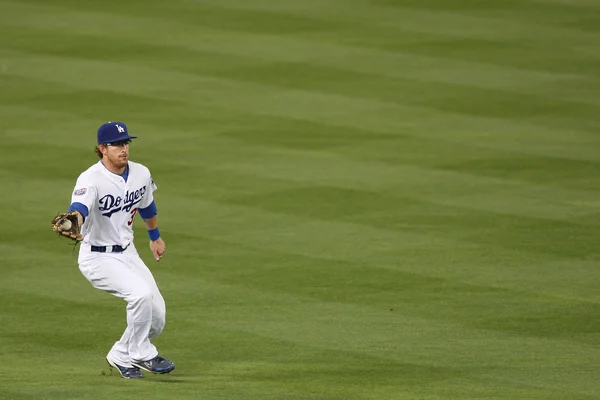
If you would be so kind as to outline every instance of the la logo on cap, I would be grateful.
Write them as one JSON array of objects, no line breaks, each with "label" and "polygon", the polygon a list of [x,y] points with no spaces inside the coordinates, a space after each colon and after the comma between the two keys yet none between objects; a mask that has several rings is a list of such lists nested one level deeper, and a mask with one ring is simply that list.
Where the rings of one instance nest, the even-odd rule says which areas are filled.
[{"label": "la logo on cap", "polygon": [[125,129],[121,126],[117,124],[116,125],[117,129],[119,133],[121,133],[125,132]]}]

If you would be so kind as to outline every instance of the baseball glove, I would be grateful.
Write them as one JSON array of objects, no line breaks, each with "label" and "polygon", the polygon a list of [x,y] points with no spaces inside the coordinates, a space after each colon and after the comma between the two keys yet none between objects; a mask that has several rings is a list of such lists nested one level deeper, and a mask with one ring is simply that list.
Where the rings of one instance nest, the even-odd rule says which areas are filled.
[{"label": "baseball glove", "polygon": [[72,212],[60,213],[52,220],[52,230],[60,235],[60,236],[64,236],[78,242],[82,241],[83,237],[80,232],[80,227],[78,217],[78,213],[74,211],[70,211]]}]

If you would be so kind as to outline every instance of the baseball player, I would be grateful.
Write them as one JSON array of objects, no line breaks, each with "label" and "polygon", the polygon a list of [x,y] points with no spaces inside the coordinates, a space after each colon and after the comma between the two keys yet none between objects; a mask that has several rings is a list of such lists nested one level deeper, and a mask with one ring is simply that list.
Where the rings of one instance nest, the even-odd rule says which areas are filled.
[{"label": "baseball player", "polygon": [[[150,342],[164,330],[166,309],[165,303],[152,274],[140,257],[133,243],[134,233],[132,228],[136,214],[140,214],[148,230],[151,251],[157,262],[163,257],[166,247],[158,229],[157,220],[157,209],[153,194],[157,188],[148,169],[143,165],[129,160],[129,146],[134,136],[129,135],[126,125],[121,122],[107,122],[100,127],[97,133],[97,145],[95,151],[100,160],[81,174],[77,180],[68,213],[74,217],[73,225],[82,232],[76,232],[81,241],[78,261],[80,271],[95,288],[105,291],[126,301],[126,312],[127,326],[122,336],[112,347],[106,357],[111,368],[116,368],[124,378],[143,378],[141,370],[159,374],[170,373],[175,367],[171,361],[158,355],[157,348]],[[56,218],[52,228],[56,230],[58,225],[64,227],[65,218]]]}]

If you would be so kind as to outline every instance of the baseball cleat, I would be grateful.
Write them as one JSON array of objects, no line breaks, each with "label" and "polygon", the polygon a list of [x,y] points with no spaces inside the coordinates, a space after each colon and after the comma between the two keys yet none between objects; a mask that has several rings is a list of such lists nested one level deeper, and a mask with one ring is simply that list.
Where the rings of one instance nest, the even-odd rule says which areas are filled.
[{"label": "baseball cleat", "polygon": [[133,366],[155,374],[166,374],[170,372],[175,369],[175,365],[169,360],[159,356],[156,356],[155,358],[145,361],[132,361]]},{"label": "baseball cleat", "polygon": [[123,378],[130,379],[143,378],[143,376],[139,368],[135,367],[125,367],[117,364],[112,361],[107,357],[106,359],[108,363],[111,370],[114,368],[117,369]]}]

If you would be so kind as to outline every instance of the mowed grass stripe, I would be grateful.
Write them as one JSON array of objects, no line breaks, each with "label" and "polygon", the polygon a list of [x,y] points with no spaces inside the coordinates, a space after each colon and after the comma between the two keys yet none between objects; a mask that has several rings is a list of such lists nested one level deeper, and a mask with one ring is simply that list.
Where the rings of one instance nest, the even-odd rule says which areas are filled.
[{"label": "mowed grass stripe", "polygon": [[[552,131],[514,123],[504,123],[504,129],[489,120],[451,119],[452,130],[444,135],[438,131],[448,120],[440,115],[420,118],[412,113],[406,116],[414,126],[429,124],[425,131],[408,129],[393,137],[368,129],[358,129],[347,122],[312,122],[296,118],[261,115],[205,104],[199,107],[182,103],[166,103],[159,99],[148,109],[132,109],[129,94],[124,93],[125,101],[111,92],[66,90],[64,85],[16,77],[4,78],[4,82],[34,87],[28,96],[22,91],[9,89],[7,98],[12,100],[3,106],[4,121],[18,121],[20,126],[6,129],[4,134],[20,142],[55,145],[63,137],[67,140],[64,145],[83,149],[92,146],[83,140],[71,140],[71,131],[82,132],[94,128],[91,123],[80,123],[85,115],[95,114],[95,109],[88,106],[84,98],[90,95],[102,100],[108,114],[127,115],[134,121],[137,132],[144,132],[144,141],[135,144],[141,150],[160,142],[160,137],[154,135],[162,128],[169,129],[169,136],[185,146],[173,152],[178,158],[174,165],[184,166],[187,161],[209,165],[209,161],[218,161],[223,154],[238,154],[255,159],[265,151],[271,157],[281,158],[281,152],[293,158],[311,157],[310,165],[320,159],[319,165],[329,157],[337,163],[344,162],[339,156],[350,157],[361,162],[382,162],[394,167],[400,163],[406,172],[397,171],[403,184],[420,191],[431,191],[406,165],[436,166],[439,171],[431,173],[427,182],[434,182],[448,190],[463,190],[445,178],[460,176],[453,173],[457,168],[470,175],[476,174],[492,177],[486,184],[502,184],[509,171],[513,182],[506,182],[507,189],[521,181],[528,182],[541,191],[547,190],[538,183],[552,187],[555,183],[570,191],[553,193],[552,198],[563,198],[572,194],[576,204],[596,206],[595,192],[585,193],[598,157],[594,147],[598,136],[576,132]],[[202,156],[198,161],[193,156],[198,140],[213,151],[201,151]],[[313,173],[313,178],[331,184],[330,174]],[[30,129],[42,120],[46,125],[41,136],[39,129]],[[168,112],[166,116],[153,112],[156,106]],[[343,180],[355,180],[353,176],[339,172]],[[549,168],[557,173],[548,178],[543,172]],[[243,140],[244,148],[238,148],[234,140]],[[309,150],[327,150],[328,154],[319,154]],[[475,163],[480,167],[475,169],[464,168]],[[366,187],[379,187],[365,180]],[[74,107],[70,100],[81,97]],[[40,101],[44,98],[51,98],[53,102]],[[215,134],[220,138],[208,141]],[[144,157],[144,152],[138,151],[138,156]],[[59,95],[50,94],[56,89]],[[86,167],[83,159],[80,167]],[[30,105],[19,107],[14,104]]]},{"label": "mowed grass stripe", "polygon": [[[497,83],[494,88],[481,87],[477,82],[441,82],[431,74],[424,76],[386,77],[370,73],[357,72],[335,67],[313,65],[309,63],[291,62],[266,63],[242,57],[222,56],[217,53],[190,52],[183,49],[163,46],[141,45],[133,43],[126,44],[116,39],[112,45],[103,39],[104,48],[99,48],[92,43],[83,50],[74,50],[72,35],[46,39],[56,48],[49,47],[47,42],[41,43],[22,37],[21,32],[29,32],[24,36],[31,35],[28,30],[20,29],[14,36],[22,38],[13,42],[12,48],[37,53],[71,57],[75,51],[78,58],[101,61],[108,60],[121,62],[124,54],[135,54],[135,59],[127,61],[127,65],[139,65],[142,69],[150,65],[167,71],[176,70],[208,77],[220,77],[247,82],[259,82],[270,85],[343,95],[356,98],[362,97],[403,104],[424,105],[459,112],[468,112],[500,117],[505,116],[518,118],[527,116],[554,113],[559,107],[564,114],[568,108],[574,117],[591,113],[597,108],[584,102],[565,101],[563,97],[553,97],[553,101],[539,95],[539,85],[529,91],[516,88],[510,92],[510,85],[495,79],[485,81]],[[483,97],[487,99],[488,108],[475,107]],[[456,75],[469,76],[463,69]],[[158,60],[155,56],[158,52],[165,55]],[[521,104],[514,104],[509,108],[504,105],[517,102]],[[452,93],[451,97],[442,93]],[[441,76],[438,70],[435,76]],[[522,95],[515,97],[515,92]],[[571,85],[575,79],[570,79]]]},{"label": "mowed grass stripe", "polygon": [[[399,203],[398,212],[388,209],[388,213],[345,214],[318,216],[328,209],[305,207],[305,213],[298,215],[248,209],[248,206],[225,206],[221,204],[198,202],[197,214],[213,237],[239,245],[247,244],[261,249],[328,259],[363,262],[373,266],[389,266],[393,268],[415,268],[418,262],[411,262],[406,253],[417,257],[419,252],[430,251],[439,256],[428,260],[436,265],[420,266],[426,270],[431,268],[438,273],[437,265],[452,265],[456,259],[461,268],[470,268],[479,276],[478,268],[496,265],[502,268],[521,265],[530,268],[539,262],[552,264],[554,260],[570,261],[574,264],[597,254],[587,238],[594,228],[565,223],[552,222],[522,217],[511,217],[493,213],[470,214],[468,209],[454,210],[442,207],[433,212],[413,201],[402,214],[404,203]],[[185,215],[170,214],[168,219],[175,232],[187,224]],[[451,255],[458,248],[480,261],[471,267],[465,264],[466,259]],[[549,232],[542,235],[533,234],[535,227],[544,224]],[[190,199],[185,198],[172,199],[173,205],[183,204]],[[423,223],[418,223],[417,215],[422,215]],[[279,210],[285,207],[284,203],[276,205]],[[459,223],[461,215],[465,222],[464,226]],[[338,202],[336,206],[342,209],[343,205]]]},{"label": "mowed grass stripe", "polygon": [[[255,177],[295,181],[310,186],[320,186],[371,192],[383,191],[385,195],[402,199],[413,198],[457,205],[472,206],[477,209],[504,212],[508,214],[523,215],[522,210],[534,216],[551,219],[567,219],[598,213],[598,205],[595,201],[595,191],[589,189],[589,181],[580,176],[584,171],[592,172],[594,163],[580,168],[577,163],[572,164],[572,172],[563,171],[563,177],[555,175],[553,180],[536,179],[536,172],[542,173],[543,168],[519,171],[515,164],[515,174],[510,175],[511,157],[503,164],[497,163],[497,175],[492,170],[479,173],[463,168],[457,169],[431,166],[408,163],[380,163],[358,159],[349,159],[341,155],[300,153],[286,152],[284,161],[278,151],[264,151],[260,161],[250,154],[246,160],[224,162],[211,169],[245,176],[251,180]],[[524,203],[519,201],[524,195],[532,203]],[[488,156],[490,167],[494,165],[494,157]],[[443,199],[437,195],[441,190],[445,193]],[[494,194],[500,199],[508,199],[493,201]],[[551,159],[548,164],[561,162]],[[582,180],[578,186],[576,182],[579,176]],[[477,201],[483,198],[489,201]],[[572,202],[576,198],[581,201]],[[319,172],[327,171],[326,175]]]},{"label": "mowed grass stripe", "polygon": [[[219,269],[220,261],[230,260],[233,266],[247,266],[251,269],[264,263],[270,268],[281,268],[280,273],[300,266],[313,264],[310,269],[332,262],[341,268],[345,265],[363,270],[373,269],[376,276],[384,276],[384,270],[390,270],[390,277],[397,273],[404,273],[411,278],[407,281],[400,280],[393,282],[404,291],[408,282],[412,282],[419,277],[424,282],[446,282],[450,285],[469,286],[483,288],[513,291],[521,295],[538,295],[545,298],[563,299],[570,303],[598,303],[600,299],[596,289],[597,272],[595,260],[591,259],[584,260],[567,257],[558,257],[554,254],[536,254],[517,248],[506,249],[483,243],[441,246],[432,240],[432,245],[412,242],[393,250],[377,252],[363,256],[364,250],[338,251],[339,246],[334,245],[329,253],[309,252],[304,246],[286,247],[278,244],[266,245],[255,240],[243,242],[234,237],[214,237],[206,232],[211,232],[216,222],[207,218],[207,231],[190,234],[180,234],[182,223],[178,221],[168,225],[167,231],[172,239],[177,256],[183,262],[197,263],[210,277],[216,271],[221,271],[223,276],[249,274],[253,272],[235,268],[231,271]],[[328,268],[323,268],[316,276],[323,278],[321,284],[315,281],[312,288],[316,295],[326,295],[330,292],[338,296],[337,278],[332,280],[324,279]],[[274,229],[277,234],[292,237],[297,224],[290,220],[288,229]],[[240,232],[248,237],[267,234],[267,230],[247,229]],[[185,271],[176,264],[171,266],[175,271],[191,278],[197,275],[192,271]],[[225,216],[218,215],[222,221],[229,223],[236,229],[242,229]],[[194,243],[202,243],[201,250],[189,250]],[[364,283],[370,288],[374,289],[367,278]],[[317,236],[313,240],[318,243],[322,237]],[[304,279],[311,279],[309,274]],[[240,213],[242,218],[247,215]]]},{"label": "mowed grass stripe", "polygon": [[[327,32],[343,32],[346,36],[357,37],[363,32],[380,34],[380,38],[395,33],[399,34],[409,31],[422,32],[443,37],[477,37],[489,39],[517,39],[540,44],[553,40],[560,44],[564,41],[588,39],[582,43],[593,43],[598,37],[596,29],[586,33],[581,32],[581,21],[592,28],[594,17],[587,7],[545,5],[542,9],[537,1],[531,1],[508,4],[501,2],[483,4],[475,0],[445,9],[444,3],[437,0],[427,2],[401,2],[383,1],[366,3],[361,1],[341,2],[308,2],[298,6],[291,6],[285,2],[275,6],[258,2],[222,1],[179,1],[176,7],[160,2],[150,2],[142,9],[134,5],[129,6],[116,2],[99,4],[89,3],[83,6],[90,12],[107,12],[113,7],[121,14],[125,13],[132,17],[153,18],[157,15],[183,23],[200,24],[207,27],[246,32],[273,33],[280,35],[309,35],[314,32],[327,38]],[[73,1],[62,1],[61,7],[72,8]],[[512,13],[509,19],[505,18],[515,7],[519,8],[516,19]],[[39,5],[44,2],[30,0],[29,3]],[[385,38],[372,44],[386,43]]]},{"label": "mowed grass stripe", "polygon": [[[96,60],[113,60],[126,65],[150,66],[171,71],[179,71],[206,76],[225,77],[232,76],[240,80],[253,82],[257,80],[256,74],[265,73],[260,75],[266,83],[294,87],[320,82],[327,90],[344,89],[344,82],[361,82],[361,96],[377,96],[383,100],[390,100],[392,92],[403,89],[412,96],[431,96],[432,86],[438,83],[456,89],[473,87],[474,92],[507,95],[513,92],[526,94],[528,100],[535,100],[538,95],[547,95],[559,101],[569,101],[583,106],[598,105],[596,97],[588,96],[581,98],[576,96],[591,92],[598,83],[573,76],[560,78],[549,74],[543,78],[490,66],[449,65],[445,60],[432,60],[429,65],[406,72],[408,59],[399,59],[384,69],[392,75],[383,74],[379,72],[353,68],[359,61],[359,54],[354,61],[323,63],[317,60],[306,61],[266,60],[248,55],[225,54],[214,50],[193,50],[185,48],[132,41],[124,43],[121,39],[115,38],[112,44],[103,36],[81,37],[74,43],[72,34],[53,35],[41,30],[48,42],[32,41],[31,28],[12,28],[15,39],[9,47],[19,50],[28,50],[35,53],[72,57],[75,53],[78,58]],[[123,54],[135,54],[134,58],[123,59]],[[87,41],[83,49],[79,44],[80,39]],[[158,60],[156,53],[164,54]],[[318,80],[322,74],[326,79]],[[391,86],[386,88],[388,82]]]},{"label": "mowed grass stripe", "polygon": [[[479,122],[475,119],[459,117],[450,113],[427,114],[427,108],[404,107],[387,105],[378,102],[299,91],[287,90],[285,98],[279,89],[257,84],[243,84],[247,89],[243,98],[237,101],[238,105],[234,107],[233,102],[224,103],[224,99],[229,97],[229,93],[234,90],[238,92],[242,84],[227,80],[211,78],[202,78],[179,73],[171,73],[146,70],[146,77],[140,77],[138,68],[119,68],[119,74],[124,78],[116,82],[110,82],[108,77],[104,78],[106,82],[99,81],[89,82],[89,76],[101,76],[100,71],[112,70],[116,74],[115,65],[108,63],[78,61],[80,82],[70,77],[64,77],[41,71],[34,65],[26,68],[22,57],[33,57],[23,55],[17,58],[22,70],[12,72],[26,77],[32,75],[59,83],[69,84],[102,90],[108,86],[126,95],[142,90],[144,96],[151,96],[161,102],[168,100],[207,103],[213,107],[219,106],[251,113],[273,114],[290,117],[290,106],[295,105],[293,117],[346,126],[355,126],[393,133],[410,131],[411,125],[434,120],[432,128],[449,123],[445,117],[450,117],[450,121],[457,121],[455,129],[479,126],[484,129],[492,125],[490,120],[484,119]],[[171,84],[171,98],[159,97],[163,89],[146,89],[151,82],[164,82],[164,88],[175,79],[184,79],[187,90],[177,88]],[[527,136],[515,131],[509,138],[520,137],[524,145],[539,152],[538,140],[522,139]],[[509,143],[504,143],[499,137],[477,135],[483,142],[510,148]],[[581,149],[584,154],[589,153],[591,158],[596,156],[587,143],[569,142],[564,139],[566,144]],[[543,152],[562,155],[567,153],[562,144],[558,146],[545,146]],[[51,63],[58,66],[69,62],[62,58],[48,57],[46,64]],[[441,137],[435,129],[427,129],[424,134],[428,136]],[[555,138],[565,137],[561,131],[556,131]],[[204,101],[197,99],[198,94],[205,97]],[[447,135],[445,140],[458,140]],[[255,97],[259,97],[260,101],[253,101]],[[399,118],[407,115],[407,120]],[[543,130],[538,128],[541,137]],[[333,107],[332,101],[338,104]],[[86,107],[87,112],[93,111]],[[85,108],[85,103],[79,103]],[[189,91],[195,86],[196,90]],[[68,95],[65,100],[71,99]]]},{"label": "mowed grass stripe", "polygon": [[[586,285],[575,276],[570,275],[560,282],[545,278],[538,267],[526,265],[512,267],[497,261],[498,268],[514,270],[514,282],[498,282],[506,274],[492,272],[485,277],[472,268],[468,277],[463,262],[456,262],[449,257],[451,253],[448,249],[444,255],[436,249],[437,257],[430,257],[431,264],[445,264],[446,271],[439,273],[430,269],[416,272],[413,267],[417,252],[404,253],[398,266],[385,266],[374,256],[371,262],[340,261],[312,256],[302,256],[282,251],[264,251],[263,247],[204,237],[193,237],[205,247],[210,247],[211,251],[191,251],[180,255],[186,259],[195,260],[205,266],[200,286],[212,286],[217,282],[228,285],[234,290],[238,286],[260,292],[265,296],[295,296],[290,302],[320,301],[335,304],[342,304],[369,309],[374,313],[391,311],[390,318],[401,316],[430,320],[432,325],[451,324],[466,328],[483,329],[526,336],[566,340],[587,345],[598,343],[594,334],[596,326],[583,315],[597,312],[598,301],[584,296],[582,292],[573,293],[572,288],[579,287],[583,289]],[[596,273],[589,262],[586,269],[573,261],[574,270],[581,276],[593,277]],[[484,253],[493,254],[492,250],[483,248],[470,254],[472,260],[480,259],[482,263],[489,263],[492,259],[483,257]],[[243,302],[237,300],[217,299],[206,293],[213,303],[239,307]],[[191,279],[195,276],[173,264],[171,273],[182,274]],[[222,265],[247,265],[253,268],[222,268]],[[192,237],[188,238],[175,234],[179,241],[192,242]],[[521,279],[528,282],[533,280],[537,274],[537,284],[525,284]],[[279,300],[275,304],[284,304],[288,306],[287,301]],[[556,325],[557,320],[570,322]],[[190,281],[187,285],[190,289],[195,285]],[[593,290],[592,284],[587,286],[591,294]],[[438,305],[434,308],[429,307],[431,302]],[[183,304],[190,305],[195,302],[191,300]],[[546,271],[556,267],[546,266]],[[465,301],[465,293],[470,300]],[[270,308],[264,312],[270,314]]]},{"label": "mowed grass stripe", "polygon": [[[431,2],[354,2],[351,7],[338,8],[311,2],[297,6],[283,5],[278,10],[295,15],[318,16],[336,20],[341,18],[365,29],[355,28],[342,31],[319,32],[312,35],[322,40],[325,36],[330,42],[401,52],[406,54],[438,57],[445,55],[457,62],[462,59],[527,69],[548,69],[557,73],[556,67],[567,68],[578,74],[585,71],[594,76],[597,68],[588,65],[591,60],[600,61],[593,50],[598,42],[598,18],[594,16],[593,8],[586,5],[568,4],[554,6],[534,1],[507,4],[503,2],[496,3],[473,1],[452,5],[435,0]],[[209,0],[212,6],[268,12],[274,6],[262,2],[224,1]],[[395,34],[387,36],[377,29],[395,29]],[[560,88],[565,97],[571,83]],[[584,65],[571,63],[573,59],[580,59]],[[582,35],[582,29],[586,29],[588,35]],[[470,71],[469,78],[477,71]],[[312,37],[309,32],[303,37]],[[561,47],[562,51],[556,52],[557,47]],[[587,96],[591,101],[595,96]],[[574,90],[571,95],[578,96]]]},{"label": "mowed grass stripe", "polygon": [[[520,26],[518,22],[537,23],[549,32],[562,33],[561,29],[557,31],[549,28],[564,25],[573,29],[573,23],[579,20],[584,20],[591,23],[597,16],[591,14],[599,7],[590,0],[547,0],[511,1],[501,0],[482,2],[475,0],[464,1],[458,4],[434,0],[427,1],[407,0],[354,1],[350,8],[347,1],[340,0],[327,2],[312,0],[294,4],[283,2],[273,4],[267,0],[261,0],[249,2],[242,0],[204,0],[187,2],[187,4],[198,4],[237,10],[250,10],[268,13],[273,12],[304,16],[321,16],[328,18],[340,16],[343,20],[355,23],[368,22],[369,26],[376,24],[399,28],[397,22],[406,12],[412,17],[414,13],[425,13],[462,21],[463,25],[484,27],[501,31],[501,25],[512,27]],[[448,32],[457,35],[469,34],[469,28],[462,31],[455,26],[455,30]],[[417,27],[421,29],[440,29],[435,24]],[[505,35],[515,34],[516,30],[508,29]],[[510,21],[504,20],[510,12]],[[531,41],[541,37],[530,37]],[[489,25],[490,19],[494,24]]]},{"label": "mowed grass stripe", "polygon": [[[580,189],[570,181],[577,178],[577,170],[551,181],[526,175],[521,179],[521,174],[514,174],[511,179],[489,174],[474,174],[464,168],[458,171],[414,165],[398,165],[369,163],[364,160],[349,160],[341,156],[279,150],[263,149],[259,146],[253,146],[238,154],[246,159],[244,163],[227,163],[213,168],[207,165],[218,160],[220,155],[206,156],[202,163],[208,167],[198,170],[197,179],[204,183],[194,188],[186,189],[185,194],[218,201],[236,201],[242,205],[247,199],[253,204],[263,204],[268,207],[270,203],[288,199],[286,203],[295,204],[292,190],[315,190],[310,196],[315,200],[327,200],[319,194],[319,189],[332,194],[338,193],[336,200],[349,202],[357,200],[357,207],[350,207],[356,212],[367,211],[382,212],[411,206],[410,201],[435,203],[449,208],[462,207],[508,215],[525,216],[549,220],[570,221],[584,225],[594,225],[596,221],[585,217],[597,214],[599,205],[595,191],[583,189],[586,185],[582,181]],[[246,184],[233,186],[225,182],[243,180]],[[335,209],[337,205],[325,202],[320,206]],[[319,203],[309,202],[304,208],[319,207]],[[328,175],[318,175],[322,170],[328,170]],[[277,200],[267,198],[272,195],[282,197]],[[442,189],[446,192],[441,199],[438,194]],[[257,196],[266,196],[264,204]],[[281,165],[283,154],[286,161],[285,166]],[[267,173],[273,169],[278,173]],[[396,207],[395,202],[404,204]]]},{"label": "mowed grass stripe", "polygon": [[[209,247],[227,248],[218,256],[229,258],[228,251],[245,253],[246,249],[273,254],[282,264],[282,268],[295,257],[307,257],[314,260],[317,265],[324,260],[345,261],[376,269],[380,268],[409,273],[417,273],[426,277],[443,277],[447,280],[526,292],[534,290],[547,296],[556,296],[579,301],[599,301],[594,283],[597,275],[594,262],[569,255],[558,256],[558,250],[542,253],[529,250],[531,241],[515,246],[504,246],[484,236],[471,243],[459,241],[455,236],[461,232],[457,226],[457,233],[440,228],[436,231],[411,233],[414,227],[408,226],[404,235],[371,228],[366,229],[354,224],[326,222],[309,224],[291,216],[273,215],[229,206],[223,207],[212,205],[210,215],[200,207],[197,218],[203,221],[206,231],[184,235],[179,232],[186,226],[185,216],[172,213],[167,216],[166,228],[173,240],[178,256],[192,262],[199,257],[196,261],[205,268],[211,268],[200,261],[203,257],[186,249],[198,242],[209,241]],[[255,267],[253,261],[240,259],[239,264]],[[230,226],[235,235],[223,232],[222,225]],[[251,230],[242,221],[254,224]],[[356,232],[357,238],[355,242],[349,240]],[[217,244],[211,243],[212,238],[217,239]],[[363,232],[363,236],[358,236],[358,232]],[[566,246],[566,251],[574,251]]]},{"label": "mowed grass stripe", "polygon": [[[94,56],[94,44],[110,35],[120,42],[108,48],[110,54],[122,49],[120,62],[126,62],[122,54],[135,54],[142,49],[171,52],[178,48],[182,49],[161,61],[152,59],[153,63],[160,62],[174,64],[180,59],[190,59],[190,52],[221,53],[225,56],[242,56],[247,58],[280,63],[309,62],[314,65],[373,74],[381,74],[398,78],[426,79],[449,83],[476,84],[482,88],[522,90],[530,94],[535,94],[538,86],[542,84],[555,84],[557,77],[564,79],[563,89],[578,83],[574,74],[561,75],[539,72],[529,72],[516,69],[495,67],[489,64],[469,63],[445,59],[443,50],[430,57],[408,54],[402,49],[395,51],[378,51],[368,46],[364,48],[314,40],[277,35],[237,34],[223,29],[217,30],[203,26],[172,22],[164,19],[155,20],[143,18],[138,15],[119,23],[123,16],[90,12],[82,15],[78,13],[74,19],[81,21],[77,28],[81,38],[90,42],[91,48],[87,51],[79,45],[76,52]],[[71,39],[65,41],[59,37],[50,41],[52,45],[70,51],[74,26],[70,23],[63,28],[52,25],[51,37],[61,30]],[[23,18],[4,21],[7,26],[23,26],[29,29],[47,31],[50,27],[38,21],[27,23]],[[190,41],[192,31],[206,37],[203,41]],[[130,39],[124,44],[120,38],[125,29]],[[169,32],[169,36],[151,37],[162,31]],[[109,32],[102,28],[107,25],[116,27]],[[397,35],[397,40],[402,41],[403,35]],[[13,45],[23,44],[22,39]],[[148,25],[153,25],[153,30],[149,31]],[[267,49],[273,49],[267,54],[263,53]],[[61,14],[72,12],[66,9]],[[290,54],[295,55],[293,59],[289,58]],[[294,50],[285,52],[281,49]],[[220,39],[228,45],[224,46]],[[587,97],[593,101],[597,99]],[[53,12],[51,7],[48,12]]]},{"label": "mowed grass stripe", "polygon": [[[362,99],[352,99],[347,97],[295,90],[282,91],[281,89],[259,84],[242,83],[226,79],[209,78],[180,73],[154,70],[148,68],[142,73],[138,67],[127,67],[114,63],[91,61],[78,61],[75,66],[68,58],[20,54],[6,59],[19,63],[20,68],[7,73],[23,77],[32,77],[57,83],[62,83],[83,89],[102,90],[108,88],[116,93],[128,93],[166,100],[199,102],[203,100],[212,104],[261,113],[290,116],[290,110],[297,110],[291,116],[301,118],[314,118],[320,116],[350,114],[382,107],[382,102]],[[53,72],[53,68],[64,68],[67,64],[71,66],[71,75],[58,75]],[[238,96],[235,100],[230,97],[232,91],[243,92],[245,96]],[[40,69],[40,62],[45,63],[45,69]],[[92,75],[99,78],[92,80]]]},{"label": "mowed grass stripe", "polygon": [[[513,103],[518,97],[498,91],[484,90],[468,86],[455,85],[447,86],[444,92],[444,85],[423,83],[420,87],[418,82],[403,80],[382,80],[377,83],[367,81],[367,87],[372,88],[376,94],[368,94],[361,90],[349,92],[344,89],[348,82],[352,82],[351,75],[344,79],[331,70],[300,80],[300,85],[294,83],[283,75],[281,79],[277,79],[260,84],[260,80],[252,77],[251,69],[241,69],[237,72],[221,73],[212,72],[213,76],[221,76],[226,79],[215,78],[208,74],[201,77],[192,74],[158,70],[146,67],[125,67],[119,64],[119,70],[114,70],[117,64],[100,61],[78,60],[77,67],[88,69],[99,68],[123,76],[128,70],[137,77],[138,86],[151,79],[150,74],[163,74],[162,82],[173,82],[167,76],[179,76],[189,81],[203,82],[205,93],[211,82],[218,83],[231,87],[234,81],[237,87],[254,88],[256,92],[274,95],[274,90],[284,98],[283,94],[291,90],[281,90],[280,85],[296,91],[294,97],[299,97],[302,93],[310,91],[315,99],[321,97],[352,99],[354,103],[362,102],[366,107],[375,108],[379,102],[381,106],[394,104],[422,107],[457,113],[470,114],[493,117],[525,118],[550,114],[560,108],[564,118],[581,118],[595,111],[597,107],[580,105],[560,100],[536,99],[536,97],[523,98],[522,103],[507,107],[503,104]],[[22,75],[34,73],[39,78],[67,84],[67,77],[41,75],[34,65],[26,66],[26,60],[32,56],[16,51],[14,58],[7,55],[6,59],[12,64],[20,66],[17,70],[12,68],[6,73]],[[58,57],[46,56],[47,62],[58,67],[62,63],[66,63],[71,57]],[[327,81],[327,76],[337,76],[339,80],[335,84],[315,85],[313,81]],[[255,71],[259,76],[268,75],[271,65]],[[100,74],[82,70],[79,75],[82,78]],[[119,85],[121,90],[128,89],[120,82],[114,82],[113,86]],[[77,85],[74,76],[68,76],[71,85]],[[96,81],[92,87],[98,88],[103,83]],[[481,98],[487,98],[487,103],[477,102]],[[179,100],[189,99],[191,92]],[[350,109],[351,101],[346,101],[345,106]],[[285,67],[285,73],[294,73]],[[129,81],[129,90],[134,82]],[[454,93],[444,96],[443,92]],[[196,90],[200,92],[200,87],[196,85]],[[409,96],[401,97],[402,92]],[[43,57],[36,54],[36,59]],[[305,68],[308,73],[312,68]],[[392,86],[384,90],[390,83]]]}]

